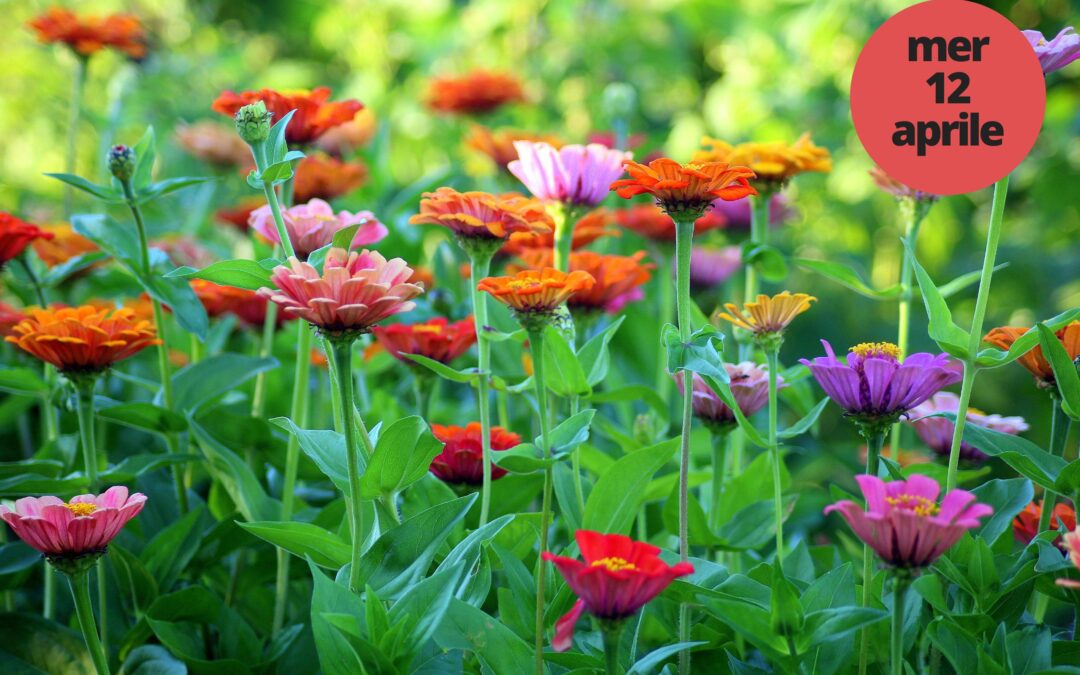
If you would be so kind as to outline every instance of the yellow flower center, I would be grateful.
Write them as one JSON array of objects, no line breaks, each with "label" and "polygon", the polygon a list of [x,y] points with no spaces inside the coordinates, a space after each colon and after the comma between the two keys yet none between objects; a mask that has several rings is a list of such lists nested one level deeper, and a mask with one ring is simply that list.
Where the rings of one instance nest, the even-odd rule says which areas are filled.
[{"label": "yellow flower center", "polygon": [[611,571],[633,570],[637,570],[637,566],[620,557],[606,557],[593,561],[591,564],[592,567],[602,566]]},{"label": "yellow flower center", "polygon": [[436,324],[432,325],[417,325],[413,327],[413,332],[420,333],[441,334],[442,330],[442,326]]},{"label": "yellow flower center", "polygon": [[97,510],[97,506],[92,503],[81,502],[79,503],[65,503],[63,506],[70,510],[74,516],[78,517],[87,516],[93,513]]},{"label": "yellow flower center", "polygon": [[870,342],[868,343],[861,343],[851,347],[849,351],[858,355],[863,358],[867,358],[873,356],[884,356],[898,361],[900,358],[900,350],[898,346],[892,343],[886,342]]},{"label": "yellow flower center", "polygon": [[514,291],[534,288],[540,285],[539,283],[533,280],[520,280],[516,279],[508,282],[507,287]]},{"label": "yellow flower center", "polygon": [[939,506],[934,502],[924,497],[907,494],[902,494],[896,497],[886,497],[887,503],[894,507],[911,511],[920,516],[934,516],[940,511]]},{"label": "yellow flower center", "polygon": [[969,415],[970,414],[979,415],[985,416],[986,414],[983,410],[973,407],[969,407],[967,411]]}]

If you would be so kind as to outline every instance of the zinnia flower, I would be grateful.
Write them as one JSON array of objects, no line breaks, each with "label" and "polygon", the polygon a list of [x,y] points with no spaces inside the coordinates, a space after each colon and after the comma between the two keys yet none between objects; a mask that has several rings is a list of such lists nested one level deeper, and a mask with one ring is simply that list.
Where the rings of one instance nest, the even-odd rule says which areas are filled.
[{"label": "zinnia flower", "polygon": [[[702,227],[704,221],[708,222],[712,218],[722,219],[721,226],[732,231],[750,232],[752,218],[750,200],[727,201],[721,200],[714,200],[711,207],[702,218],[697,221],[697,227]],[[769,197],[769,219],[770,227],[778,226],[791,219],[795,214],[783,192],[776,192]]]},{"label": "zinnia flower", "polygon": [[767,336],[780,334],[798,315],[808,310],[816,298],[803,293],[792,294],[786,290],[772,297],[762,294],[758,295],[756,301],[747,302],[742,309],[732,303],[725,304],[726,312],[718,312],[717,317],[731,323],[735,326],[751,332],[758,336]]},{"label": "zinnia flower", "polygon": [[[730,381],[729,386],[740,411],[744,416],[749,417],[764,407],[768,401],[768,368],[748,361],[737,364],[724,363]],[[694,413],[706,426],[715,431],[728,431],[737,423],[734,413],[700,375],[693,373],[692,405]],[[685,371],[678,371],[673,375],[680,392],[684,391]],[[788,386],[778,373],[777,380],[778,389]]]},{"label": "zinnia flower", "polygon": [[[660,242],[674,242],[676,237],[676,230],[674,221],[660,208],[654,204],[634,204],[627,209],[623,209],[616,212],[616,221],[622,227],[650,240]],[[726,223],[725,219],[713,215],[715,206],[695,221],[694,235],[698,236],[707,231],[725,227]]]},{"label": "zinnia flower", "polygon": [[129,494],[128,488],[115,485],[99,495],[86,494],[77,496],[66,503],[56,496],[27,497],[16,500],[11,508],[0,503],[0,516],[26,544],[43,554],[49,562],[65,572],[87,567],[88,563],[105,553],[109,544],[126,524],[142,510],[147,497],[140,493]]},{"label": "zinnia flower", "polygon": [[899,199],[907,198],[919,201],[932,201],[938,199],[938,195],[914,189],[901,182],[887,174],[882,168],[876,166],[869,170],[869,173],[877,187]]},{"label": "zinnia flower", "polygon": [[[595,281],[591,288],[577,291],[566,302],[571,310],[617,312],[633,292],[648,281],[655,266],[650,263],[642,263],[646,252],[640,251],[631,256],[613,255],[604,255],[589,251],[575,251],[570,254],[569,265],[570,272],[581,271],[588,273]],[[551,249],[535,249],[519,256],[528,268],[541,269],[551,266],[554,257]],[[516,271],[516,266],[509,266],[507,271]]]},{"label": "zinnia flower", "polygon": [[[351,248],[370,245],[383,239],[388,233],[387,228],[369,211],[353,213],[342,211],[335,214],[331,205],[320,199],[314,199],[309,202],[286,209],[282,214],[285,227],[298,259],[305,260],[314,251],[331,243],[335,234],[339,231],[357,223],[361,225],[351,243]],[[251,213],[248,224],[272,243],[281,243],[271,209],[268,205],[263,205]]]},{"label": "zinnia flower", "polygon": [[[269,300],[254,291],[215,283],[200,279],[193,279],[190,285],[210,317],[218,317],[231,314],[237,317],[243,326],[251,328],[260,328],[264,326]],[[276,326],[280,327],[285,320],[295,318],[280,312],[276,316]]]},{"label": "zinnia flower", "polygon": [[278,304],[286,314],[303,318],[330,338],[354,338],[356,334],[369,332],[375,324],[393,315],[414,309],[415,303],[411,300],[423,292],[423,287],[407,282],[413,272],[402,259],[396,258],[388,261],[375,251],[350,252],[340,248],[331,248],[327,253],[322,273],[306,262],[291,257],[287,265],[277,266],[270,277],[278,289],[260,288],[258,293]]},{"label": "zinnia flower", "polygon": [[[470,422],[465,427],[431,424],[432,432],[437,439],[444,444],[444,449],[432,460],[429,471],[443,482],[460,485],[475,486],[482,484],[483,474],[481,426],[479,422]],[[490,432],[490,446],[492,451],[505,451],[521,443],[521,436],[494,425]],[[496,480],[506,475],[507,471],[497,466],[491,466],[491,479]]]},{"label": "zinnia flower", "polygon": [[704,289],[717,287],[725,282],[742,267],[742,252],[741,247],[733,245],[716,249],[712,248],[694,247],[691,256],[689,270],[690,281],[693,286]]},{"label": "zinnia flower", "polygon": [[809,133],[805,133],[792,145],[781,142],[758,143],[752,142],[734,145],[706,136],[701,143],[708,148],[695,154],[693,160],[700,162],[722,162],[749,167],[756,175],[752,184],[764,191],[773,191],[781,187],[794,176],[806,172],[829,172],[832,167],[829,152],[813,144]]},{"label": "zinnia flower", "polygon": [[586,272],[578,271],[566,273],[550,267],[540,270],[524,270],[512,276],[488,277],[479,281],[477,288],[481,291],[489,293],[494,299],[508,306],[522,325],[531,330],[540,326],[551,320],[560,306],[577,293],[590,290],[595,284],[594,278]]},{"label": "zinnia flower", "polygon": [[756,190],[750,186],[749,179],[754,177],[754,172],[747,167],[730,165],[722,162],[691,163],[683,165],[671,159],[659,158],[646,165],[627,160],[624,165],[631,178],[618,180],[610,185],[620,197],[628,198],[641,194],[651,194],[658,204],[671,218],[700,218],[715,198],[730,201],[757,194]]},{"label": "zinnia flower", "polygon": [[473,124],[464,140],[464,145],[469,148],[489,157],[499,168],[506,170],[509,163],[518,159],[518,152],[514,144],[519,141],[536,142],[543,142],[555,148],[560,148],[563,144],[560,139],[552,135],[544,135],[504,128],[495,130],[479,125]]},{"label": "zinnia flower", "polygon": [[[1037,342],[1034,347],[1019,357],[1017,362],[1031,372],[1040,388],[1052,389],[1056,387],[1056,381],[1052,367],[1045,357],[1040,346]],[[1031,329],[1029,328],[1008,326],[995,328],[984,336],[984,341],[1006,351],[1010,349],[1014,342]],[[1074,321],[1056,331],[1055,335],[1062,343],[1071,360],[1076,360],[1080,355],[1080,321]]]},{"label": "zinnia flower", "polygon": [[37,226],[26,222],[8,213],[0,212],[0,268],[23,252],[30,243],[38,239],[48,240],[53,238],[53,234],[42,229]]},{"label": "zinnia flower", "polygon": [[436,77],[430,81],[428,89],[428,104],[432,110],[442,113],[461,114],[476,114],[490,112],[509,103],[524,101],[525,97],[522,86],[518,79],[508,74],[478,69],[458,77]]},{"label": "zinnia flower", "polygon": [[495,195],[483,192],[460,192],[448,187],[441,187],[432,193],[423,193],[420,205],[420,212],[409,219],[410,224],[431,224],[449,228],[465,247],[474,242],[483,245],[497,245],[515,233],[544,233],[553,230],[553,224],[541,202],[517,194]]},{"label": "zinnia flower", "polygon": [[26,318],[26,314],[21,310],[12,306],[7,303],[0,301],[0,337],[6,337],[12,334],[12,328]]},{"label": "zinnia flower", "polygon": [[670,567],[659,556],[660,549],[647,543],[636,541],[619,534],[607,534],[586,530],[577,530],[575,536],[583,561],[542,552],[543,559],[554,564],[578,598],[571,610],[556,622],[552,648],[558,652],[567,651],[572,645],[574,625],[584,611],[604,621],[620,621],[630,617],[664,590],[674,579],[692,574],[695,568],[688,562],[680,562]]},{"label": "zinnia flower", "polygon": [[[1074,567],[1080,569],[1080,532],[1074,529],[1064,535],[1064,546]],[[1080,589],[1080,581],[1067,578],[1060,578],[1056,580],[1056,584],[1060,586],[1072,589]]]},{"label": "zinnia flower", "polygon": [[[1013,519],[1013,529],[1016,540],[1025,545],[1029,544],[1039,533],[1039,528],[1044,502],[1040,501],[1032,501]],[[1054,506],[1049,525],[1051,530],[1059,530],[1062,526],[1071,531],[1076,528],[1076,514],[1072,505],[1064,502],[1057,502]],[[1064,545],[1060,536],[1054,538],[1054,544],[1060,548],[1064,549]]]},{"label": "zinnia flower", "polygon": [[371,109],[363,108],[355,114],[352,120],[334,127],[323,134],[315,143],[317,148],[336,157],[341,157],[369,143],[376,133],[377,127],[377,121]]},{"label": "zinnia flower", "polygon": [[[574,223],[571,249],[576,250],[584,247],[603,237],[610,236],[621,236],[621,231],[607,226],[611,223],[612,213],[600,207],[589,212]],[[551,229],[540,233],[530,232],[513,233],[500,250],[507,255],[520,256],[534,249],[552,249],[554,245],[554,233]]]},{"label": "zinnia flower", "polygon": [[13,328],[13,335],[4,338],[37,358],[51,364],[60,371],[70,375],[99,373],[118,361],[131,357],[146,347],[160,344],[151,321],[137,318],[135,310],[129,308],[101,309],[88,305],[72,308],[30,309],[27,317]]},{"label": "zinnia flower", "polygon": [[331,89],[327,87],[318,87],[312,90],[282,91],[267,89],[237,93],[232,91],[223,91],[211,106],[214,111],[231,116],[244,106],[261,100],[275,120],[279,120],[291,111],[296,111],[286,130],[287,143],[302,145],[313,142],[334,127],[350,122],[363,107],[360,102],[352,99],[330,103]]},{"label": "zinnia flower", "polygon": [[1044,75],[1057,70],[1066,66],[1080,57],[1080,35],[1076,34],[1072,26],[1063,28],[1052,40],[1047,41],[1041,32],[1034,30],[1026,30],[1022,31],[1025,37],[1034,50],[1039,61]]},{"label": "zinnia flower", "polygon": [[105,17],[89,16],[80,17],[66,8],[52,7],[45,13],[31,20],[28,25],[36,31],[39,41],[46,43],[63,43],[81,57],[88,57],[105,48],[113,48],[134,59],[140,59],[146,55],[145,33],[138,18],[130,14],[113,14]]},{"label": "zinnia flower", "polygon": [[597,206],[608,194],[612,182],[623,173],[623,162],[630,159],[631,153],[611,149],[598,144],[583,145],[566,145],[558,149],[545,142],[516,141],[514,145],[519,157],[507,165],[508,170],[523,183],[536,198],[591,208]]},{"label": "zinnia flower", "polygon": [[946,354],[915,353],[901,360],[899,349],[890,343],[863,343],[850,348],[846,364],[837,359],[830,344],[822,340],[827,355],[809,360],[800,358],[800,363],[807,366],[827,395],[859,423],[877,427],[894,423],[903,415],[945,387],[959,382],[962,376]]},{"label": "zinnia flower", "polygon": [[242,200],[234,206],[222,208],[215,211],[215,217],[221,222],[231,225],[241,232],[246,232],[250,227],[249,223],[251,214],[261,206],[265,205],[265,199],[258,197],[251,197]]},{"label": "zinnia flower", "polygon": [[322,153],[313,153],[303,158],[297,165],[294,180],[294,198],[297,203],[309,202],[316,199],[331,200],[349,193],[363,185],[368,175],[368,169],[361,161],[346,162]]},{"label": "zinnia flower", "polygon": [[428,321],[412,324],[395,324],[374,327],[373,333],[379,344],[394,357],[410,366],[416,366],[415,362],[403,356],[407,354],[420,355],[447,365],[466,352],[476,341],[476,331],[472,316],[452,324],[445,317],[437,317]]},{"label": "zinnia flower", "polygon": [[866,501],[866,509],[850,500],[843,500],[825,507],[825,515],[838,510],[858,537],[870,546],[889,567],[917,570],[931,565],[967,531],[980,525],[979,519],[994,513],[991,506],[976,502],[975,494],[962,490],[952,490],[939,503],[940,485],[931,478],[916,474],[904,481],[885,482],[872,475],[857,475],[856,480]]},{"label": "zinnia flower", "polygon": [[203,121],[190,124],[177,125],[174,135],[177,145],[187,153],[210,164],[220,167],[248,165],[252,160],[251,151],[248,145],[239,137],[234,129],[212,121]]},{"label": "zinnia flower", "polygon": [[57,266],[79,256],[98,251],[98,246],[92,241],[74,231],[73,227],[67,223],[56,223],[58,224],[45,225],[40,228],[47,235],[33,240],[31,245],[38,257],[50,268]]},{"label": "zinnia flower", "polygon": [[[948,456],[950,452],[955,421],[942,417],[926,417],[939,412],[948,412],[957,413],[959,408],[959,398],[955,393],[941,391],[922,403],[910,409],[908,416],[908,422],[927,446],[938,455]],[[968,409],[966,416],[967,424],[989,429],[1005,434],[1016,435],[1029,428],[1022,417],[1003,417],[999,415],[988,415],[974,409]],[[960,459],[971,462],[983,462],[987,457],[975,446],[965,441],[960,445]]]}]

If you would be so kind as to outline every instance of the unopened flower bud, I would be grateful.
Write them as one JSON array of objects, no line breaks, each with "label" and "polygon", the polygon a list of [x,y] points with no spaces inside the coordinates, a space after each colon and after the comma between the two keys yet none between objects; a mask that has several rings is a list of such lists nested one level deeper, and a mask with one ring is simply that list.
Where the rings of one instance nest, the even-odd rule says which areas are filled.
[{"label": "unopened flower bud", "polygon": [[243,106],[236,112],[234,117],[237,131],[241,138],[249,144],[256,144],[265,141],[269,136],[271,125],[272,113],[267,110],[265,103],[259,100],[255,103]]},{"label": "unopened flower bud", "polygon": [[123,182],[131,179],[134,174],[136,156],[134,151],[130,147],[120,144],[110,148],[107,157],[107,165],[110,172],[116,179]]}]

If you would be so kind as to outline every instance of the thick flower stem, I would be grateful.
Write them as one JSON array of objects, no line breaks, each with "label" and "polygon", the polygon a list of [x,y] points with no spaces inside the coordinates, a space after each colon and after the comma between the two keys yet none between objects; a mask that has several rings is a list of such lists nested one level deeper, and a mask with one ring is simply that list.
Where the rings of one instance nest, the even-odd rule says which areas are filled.
[{"label": "thick flower stem", "polygon": [[[658,322],[663,325],[671,321],[674,310],[674,286],[671,281],[673,274],[673,259],[666,247],[662,248],[660,248],[655,257],[657,261],[658,299]],[[655,384],[657,392],[666,403],[671,382],[671,378],[667,371],[665,360],[662,355],[658,355]]]},{"label": "thick flower stem", "polygon": [[[546,565],[540,556],[548,550],[548,532],[551,517],[552,467],[548,465],[545,470],[541,509],[540,538],[540,548],[538,557],[536,579],[537,586],[535,628],[535,669],[537,675],[542,675],[544,668],[543,656]],[[550,458],[551,449],[546,386],[543,362],[543,346],[544,334],[542,329],[529,330],[529,347],[534,365],[533,382],[537,403],[541,435],[542,451],[545,458]]]},{"label": "thick flower stem", "polygon": [[605,622],[601,629],[605,659],[606,675],[621,675],[622,671],[619,665],[619,646],[624,622],[620,621],[611,625],[606,625],[612,622]]},{"label": "thick flower stem", "polygon": [[[880,454],[885,438],[885,429],[864,429],[864,437],[867,442],[866,474],[877,477]],[[865,608],[870,606],[873,572],[874,553],[868,544],[863,545],[863,590],[861,602],[861,606]],[[861,633],[859,655],[859,675],[864,675],[867,669],[869,653],[869,632],[864,629]]]},{"label": "thick flower stem", "polygon": [[[84,465],[89,492],[96,492],[98,488],[98,463],[94,419],[94,398],[95,378],[86,377],[76,384],[77,394],[77,415],[81,445],[83,453]],[[101,610],[101,638],[103,643],[107,638],[107,627],[105,611],[107,595],[104,558],[100,558],[96,564],[97,572],[99,603]]]},{"label": "thick flower stem", "polygon": [[[345,440],[348,476],[350,491],[348,499],[351,506],[349,510],[351,519],[350,526],[352,544],[351,565],[349,584],[350,589],[356,593],[360,593],[360,563],[362,542],[359,455],[355,427],[347,413],[343,413],[342,432]],[[343,411],[353,410],[353,387],[351,357],[352,340],[332,342],[331,356],[336,366],[335,377],[341,400]]]},{"label": "thick flower stem", "polygon": [[[73,74],[71,98],[69,104],[69,116],[67,134],[67,151],[65,169],[68,174],[75,174],[76,170],[78,131],[88,58],[80,55],[76,55],[76,62]],[[65,213],[69,218],[73,211],[73,188],[65,183],[63,200]]]},{"label": "thick flower stem", "polygon": [[[684,344],[689,343],[692,331],[690,307],[691,303],[689,274],[695,218],[683,218],[676,221],[676,308],[680,341]],[[688,489],[693,390],[691,378],[683,388],[680,443],[679,504],[679,537],[680,561],[687,562],[689,555],[688,528]],[[689,605],[684,603],[680,607],[679,642],[688,642],[690,633],[689,618]],[[679,662],[679,673],[687,675],[690,669],[690,656],[688,650],[681,650]]]},{"label": "thick flower stem", "polygon": [[712,453],[712,471],[710,522],[711,529],[718,530],[721,525],[719,515],[724,485],[726,480],[727,446],[729,434],[724,432],[713,432],[712,437],[713,444]]},{"label": "thick flower stem", "polygon": [[560,271],[569,272],[569,261],[572,248],[573,234],[576,223],[577,208],[572,204],[563,204],[554,215],[555,224],[554,235],[554,267]]},{"label": "thick flower stem", "polygon": [[891,675],[904,675],[903,641],[904,627],[904,607],[907,591],[910,583],[908,579],[897,576],[894,581],[893,610],[891,632]]},{"label": "thick flower stem", "polygon": [[[55,369],[50,365],[46,363],[43,370],[44,378],[48,386],[49,392],[41,401],[41,413],[43,421],[45,439],[50,442],[58,437],[58,422],[55,408],[52,403],[51,394],[56,381]],[[14,258],[22,268],[35,292],[35,296],[42,309],[48,308],[49,304],[44,288],[29,262],[22,255]]]},{"label": "thick flower stem", "polygon": [[[913,253],[921,222],[927,210],[924,204],[912,198],[905,198],[900,201],[900,209],[904,224],[904,240],[908,245],[903,253],[900,272],[900,297],[898,305],[898,326],[897,345],[902,359],[908,354],[910,333],[910,320],[913,296]],[[890,444],[892,455],[895,459],[900,448],[901,425],[898,421],[892,428]]]},{"label": "thick flower stem", "polygon": [[778,390],[779,352],[779,344],[771,345],[767,350],[768,372],[768,439],[772,462],[774,508],[776,547],[776,557],[779,562],[783,563],[783,502],[781,478],[781,466],[782,460],[778,440],[778,405],[777,394]]},{"label": "thick flower stem", "polygon": [[[90,597],[88,572],[82,572],[73,577],[68,577],[74,601],[77,616],[84,639],[98,675],[109,675],[109,666],[105,649],[99,638]],[[101,605],[101,612],[104,619],[104,605]]]},{"label": "thick flower stem", "polygon": [[957,417],[951,444],[947,476],[946,492],[953,490],[956,486],[961,443],[973,385],[978,366],[976,361],[979,348],[982,343],[983,325],[987,307],[997,251],[1000,239],[1009,180],[1008,174],[995,184],[983,263],[975,308],[970,331],[967,357],[964,361],[964,372]]},{"label": "thick flower stem", "polygon": [[478,361],[477,387],[478,405],[481,429],[482,465],[481,507],[479,524],[481,527],[487,523],[490,511],[491,493],[491,416],[489,391],[490,375],[490,355],[491,345],[485,333],[488,320],[488,308],[486,295],[478,290],[477,283],[488,275],[493,252],[477,251],[469,251],[471,276],[469,282],[477,339]]}]

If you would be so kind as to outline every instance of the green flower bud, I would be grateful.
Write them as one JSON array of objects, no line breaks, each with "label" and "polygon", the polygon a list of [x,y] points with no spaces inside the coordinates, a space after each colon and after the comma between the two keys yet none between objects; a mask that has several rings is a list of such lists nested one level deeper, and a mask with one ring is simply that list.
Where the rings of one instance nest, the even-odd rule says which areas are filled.
[{"label": "green flower bud", "polygon": [[107,165],[110,172],[118,181],[125,182],[131,179],[134,174],[136,156],[134,151],[127,146],[122,144],[113,146],[109,151],[107,157]]},{"label": "green flower bud", "polygon": [[264,102],[258,102],[241,107],[234,116],[237,132],[246,143],[253,145],[265,141],[269,136],[271,125],[272,113],[268,111]]}]

